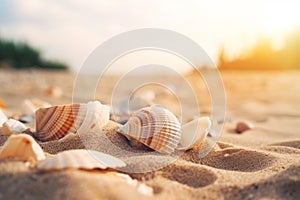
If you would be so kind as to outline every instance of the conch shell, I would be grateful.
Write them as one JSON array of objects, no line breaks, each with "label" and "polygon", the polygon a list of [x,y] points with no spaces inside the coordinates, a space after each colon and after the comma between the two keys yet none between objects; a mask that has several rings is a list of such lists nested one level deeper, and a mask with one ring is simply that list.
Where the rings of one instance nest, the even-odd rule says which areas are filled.
[{"label": "conch shell", "polygon": [[143,108],[133,113],[126,124],[117,131],[125,136],[130,140],[133,139],[138,141],[151,148],[161,153],[168,154],[172,153],[175,149],[180,141],[181,135],[180,123],[174,114],[168,110],[160,106],[155,105]]},{"label": "conch shell", "polygon": [[96,151],[83,149],[76,149],[74,150],[70,150],[61,152],[51,157],[46,160],[39,163],[37,167],[38,169],[45,170],[56,170],[69,168],[82,169],[101,169],[123,167],[126,165],[123,161],[113,156]]},{"label": "conch shell", "polygon": [[11,135],[4,144],[1,150],[0,155],[0,159],[2,159],[10,157],[18,158],[35,163],[46,158],[44,153],[39,144],[30,136],[26,134],[20,134],[18,135]]},{"label": "conch shell", "polygon": [[35,114],[36,122],[36,133],[34,133],[34,137],[41,141],[45,141],[56,140],[62,138],[69,133],[76,133],[81,134],[95,129],[100,128],[107,124],[109,120],[110,107],[102,104],[98,101],[92,101],[85,104],[72,104],[59,106],[55,106],[47,108],[41,108],[37,110]]},{"label": "conch shell", "polygon": [[182,126],[181,131],[182,129],[182,135],[179,144],[177,148],[179,150],[186,150],[190,149],[204,141],[209,131],[209,129],[211,126],[211,122],[209,118],[207,117],[202,117],[195,119],[190,122],[189,122]]},{"label": "conch shell", "polygon": [[23,132],[27,130],[28,128],[27,129],[26,125],[19,121],[14,119],[9,119],[5,121],[2,126],[2,134],[5,135],[18,134]]}]

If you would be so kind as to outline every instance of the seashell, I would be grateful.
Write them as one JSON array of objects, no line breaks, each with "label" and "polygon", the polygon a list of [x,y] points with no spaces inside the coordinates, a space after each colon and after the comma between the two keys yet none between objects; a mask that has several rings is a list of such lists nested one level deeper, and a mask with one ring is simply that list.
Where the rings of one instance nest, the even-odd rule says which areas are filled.
[{"label": "seashell", "polygon": [[133,139],[138,141],[151,148],[159,152],[168,154],[172,153],[177,146],[179,142],[181,135],[180,124],[178,120],[175,115],[168,110],[162,107],[155,105],[149,107],[143,108],[133,113],[126,124],[117,131],[125,136],[130,140]]},{"label": "seashell", "polygon": [[5,135],[18,134],[23,132],[28,129],[23,123],[17,120],[13,119],[9,119],[3,123],[2,128],[2,134]]},{"label": "seashell", "polygon": [[42,160],[46,158],[44,153],[39,144],[30,136],[26,134],[20,134],[18,135],[11,135],[4,144],[0,153],[0,159],[2,159],[10,157],[20,158],[21,159],[35,163],[36,162]]},{"label": "seashell", "polygon": [[0,127],[2,127],[2,124],[6,121],[7,121],[8,118],[7,117],[0,108]]},{"label": "seashell", "polygon": [[70,168],[83,169],[101,169],[123,167],[126,165],[123,161],[117,158],[107,154],[96,151],[83,149],[77,149],[73,150],[70,150],[61,152],[51,157],[44,161],[40,162],[37,166],[38,169],[45,170],[54,170]]},{"label": "seashell", "polygon": [[34,115],[37,109],[40,108],[46,108],[51,106],[50,104],[44,101],[37,99],[33,99],[31,100],[25,99],[22,104],[22,108],[21,109],[23,114],[28,115]]},{"label": "seashell", "polygon": [[92,101],[85,104],[72,104],[59,106],[55,106],[48,108],[42,108],[36,111],[36,116],[35,114],[36,122],[36,132],[34,135],[38,140],[43,141],[57,140],[63,137],[69,133],[76,133],[80,134],[97,129],[99,129],[108,123],[109,119],[109,113],[110,109],[109,106],[103,105],[97,101]]},{"label": "seashell", "polygon": [[195,119],[190,122],[189,122],[182,126],[181,131],[182,129],[182,133],[181,138],[179,144],[177,148],[179,150],[187,150],[192,148],[198,144],[202,142],[203,142],[207,135],[211,126],[211,122],[209,118],[207,117],[202,117]]}]

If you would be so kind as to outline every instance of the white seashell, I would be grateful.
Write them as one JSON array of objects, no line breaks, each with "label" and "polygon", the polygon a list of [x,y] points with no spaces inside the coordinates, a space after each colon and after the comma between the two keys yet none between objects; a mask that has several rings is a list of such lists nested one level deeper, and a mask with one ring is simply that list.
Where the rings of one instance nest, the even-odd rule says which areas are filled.
[{"label": "white seashell", "polygon": [[26,126],[26,125],[19,121],[14,119],[9,119],[3,123],[2,128],[2,134],[5,135],[18,134],[23,132],[28,129]]},{"label": "white seashell", "polygon": [[36,116],[35,114],[36,122],[36,132],[34,135],[38,140],[45,141],[55,140],[59,139],[63,137],[69,133],[76,133],[80,134],[85,133],[89,131],[100,129],[109,122],[109,113],[110,109],[109,106],[103,105],[97,101],[92,101],[85,104],[72,104],[59,106],[55,106],[48,108],[42,108],[36,111]]},{"label": "white seashell", "polygon": [[161,153],[165,153],[167,154],[172,153],[177,146],[179,142],[181,135],[180,124],[175,115],[168,110],[162,107],[155,105],[149,107],[143,108],[133,113],[126,124],[117,131],[125,136],[130,140],[132,138],[155,150]]},{"label": "white seashell", "polygon": [[110,155],[95,151],[91,150],[81,149],[76,149],[74,150],[70,150],[61,152],[51,157],[46,160],[39,163],[37,167],[42,170],[53,170],[70,168],[83,169],[102,169],[111,168],[124,167],[126,164],[121,160],[117,158]]},{"label": "white seashell", "polygon": [[21,109],[23,114],[30,115],[34,115],[36,110],[40,108],[46,108],[51,106],[50,104],[44,101],[37,99],[30,100],[26,99],[25,99],[22,104],[22,108]]},{"label": "white seashell", "polygon": [[4,144],[1,150],[0,155],[0,159],[2,159],[10,157],[19,158],[27,161],[36,162],[42,160],[46,158],[44,153],[43,151],[37,142],[30,136],[26,134],[21,134],[17,135],[11,135]]},{"label": "white seashell", "polygon": [[0,127],[2,127],[2,124],[6,121],[7,121],[8,118],[7,117],[0,108]]},{"label": "white seashell", "polygon": [[196,119],[195,119],[182,126],[181,131],[182,129],[182,133],[181,138],[179,144],[177,148],[179,150],[187,150],[192,148],[201,142],[205,139],[209,131],[211,124],[211,122],[209,118],[207,117],[201,117]]}]

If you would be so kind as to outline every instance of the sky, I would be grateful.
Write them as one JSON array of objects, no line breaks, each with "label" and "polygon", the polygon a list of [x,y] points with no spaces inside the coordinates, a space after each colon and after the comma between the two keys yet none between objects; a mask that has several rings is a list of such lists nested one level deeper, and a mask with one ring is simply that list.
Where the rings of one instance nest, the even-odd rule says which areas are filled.
[{"label": "sky", "polygon": [[[300,5],[297,0],[279,0],[275,1],[267,0],[226,0],[196,0],[184,1],[176,0],[170,1],[154,0],[150,1],[142,0],[130,0],[122,1],[112,0],[108,1],[100,0],[92,0],[86,1],[78,0],[0,0],[0,36],[5,38],[28,42],[41,50],[46,58],[62,60],[71,66],[74,71],[78,71],[91,52],[102,43],[115,35],[128,31],[141,28],[158,28],[167,29],[178,32],[188,37],[201,46],[216,63],[220,46],[224,47],[229,57],[237,56],[243,51],[252,47],[259,36],[267,37],[272,39],[274,48],[279,48],[284,45],[283,36],[290,30],[300,25],[300,12],[298,12]],[[118,65],[131,65],[127,58]],[[160,60],[164,60],[164,55],[160,55]],[[150,56],[149,61],[154,58]]]}]

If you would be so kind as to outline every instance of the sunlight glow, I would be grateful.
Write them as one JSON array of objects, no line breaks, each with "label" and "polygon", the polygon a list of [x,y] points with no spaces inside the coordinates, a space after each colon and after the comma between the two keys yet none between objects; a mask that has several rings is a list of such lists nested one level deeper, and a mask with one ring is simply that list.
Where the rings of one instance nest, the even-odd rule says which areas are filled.
[{"label": "sunlight glow", "polygon": [[263,16],[263,21],[262,28],[265,33],[270,35],[275,34],[286,32],[293,28],[300,25],[300,14],[299,10],[300,6],[300,2],[296,1],[265,1],[264,3]]}]

